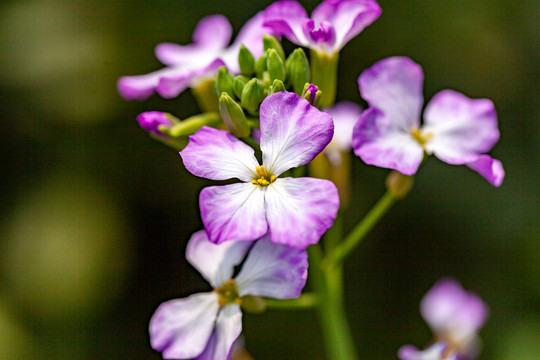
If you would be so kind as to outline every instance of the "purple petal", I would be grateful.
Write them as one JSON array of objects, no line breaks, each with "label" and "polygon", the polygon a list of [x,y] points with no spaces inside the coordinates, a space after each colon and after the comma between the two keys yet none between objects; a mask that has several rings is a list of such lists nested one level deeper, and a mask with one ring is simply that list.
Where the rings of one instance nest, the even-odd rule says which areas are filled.
[{"label": "purple petal", "polygon": [[491,158],[489,155],[481,155],[476,161],[466,164],[468,167],[477,172],[492,184],[493,186],[498,187],[502,184],[505,174],[505,172],[501,162],[499,160]]},{"label": "purple petal", "polygon": [[335,30],[336,36],[336,41],[333,47],[333,51],[339,51],[349,41],[377,19],[381,13],[381,9],[375,0],[325,0],[312,12],[312,19],[317,23],[329,22]]},{"label": "purple petal", "polygon": [[277,1],[264,10],[264,25],[270,27],[276,34],[284,36],[292,42],[298,45],[309,46],[310,43],[306,37],[303,29],[304,25],[309,19],[305,10],[297,1]]},{"label": "purple petal", "polygon": [[420,124],[420,113],[423,103],[422,87],[423,83],[423,73],[421,67],[408,58],[404,57],[392,57],[380,61],[362,73],[358,79],[361,95],[368,102],[370,107],[376,108],[382,112],[388,118],[387,123],[394,128],[404,132],[409,132],[414,127],[418,128]]},{"label": "purple petal", "polygon": [[424,114],[424,131],[433,135],[426,144],[426,150],[435,154],[440,160],[451,164],[462,164],[474,161],[478,156],[490,150],[499,139],[499,132],[497,126],[497,117],[493,103],[487,99],[471,99],[460,93],[450,90],[443,90],[435,95],[426,107]]},{"label": "purple petal", "polygon": [[359,119],[363,109],[357,104],[352,102],[344,101],[323,110],[327,113],[334,119],[334,136],[330,145],[334,144],[340,151],[347,151],[351,149],[352,143],[352,136],[354,127]]},{"label": "purple petal", "polygon": [[420,144],[415,141],[409,132],[404,132],[397,128],[390,118],[386,116],[376,108],[371,108],[363,112],[353,131],[352,145],[355,154],[361,158],[367,164],[387,168],[394,169],[406,175],[411,175],[415,174],[424,156],[424,152]]},{"label": "purple petal", "polygon": [[251,242],[237,242],[231,241],[217,245],[209,241],[205,230],[201,230],[194,233],[187,244],[186,255],[187,260],[201,273],[214,289],[219,288],[227,281],[233,277],[234,267],[242,262],[251,245]]},{"label": "purple petal", "polygon": [[261,147],[263,155],[263,163],[269,172],[277,177],[288,169],[307,164],[321,152],[331,140],[333,135],[333,122],[331,117],[327,114],[310,105],[308,101],[294,93],[278,92],[266,98],[261,105],[260,110]]},{"label": "purple petal", "polygon": [[204,47],[216,49],[223,49],[229,44],[232,34],[232,28],[227,18],[222,15],[212,15],[203,18],[199,21],[193,34],[193,41],[194,43]]},{"label": "purple petal", "polygon": [[169,127],[173,125],[167,116],[167,113],[156,111],[152,111],[150,112],[144,112],[137,116],[137,120],[140,126],[145,130],[159,136],[165,136],[159,131],[158,126],[163,125]]},{"label": "purple petal", "polygon": [[254,150],[250,147],[226,131],[204,126],[194,134],[189,137],[189,143],[180,153],[186,169],[196,176],[202,177],[214,180],[221,180],[237,178],[245,182],[250,182],[256,175],[256,167],[259,165],[254,155]]},{"label": "purple petal", "polygon": [[251,295],[268,297],[281,299],[294,298],[300,296],[302,290],[305,285],[307,277],[307,270],[308,264],[306,251],[279,244],[270,242],[269,237],[266,236],[256,242],[249,254],[246,261],[243,265],[241,271],[235,280],[237,285],[240,296]]},{"label": "purple petal", "polygon": [[327,180],[311,178],[279,178],[268,187],[265,195],[266,209],[266,217],[268,221],[270,238],[273,243],[285,244],[296,248],[303,249],[310,245],[317,243],[326,230],[331,227],[336,217],[339,206],[339,198],[337,189],[333,183]]},{"label": "purple petal", "polygon": [[157,71],[143,75],[121,77],[118,81],[117,86],[117,90],[122,97],[127,100],[137,100],[142,101],[153,95],[161,77],[169,75],[177,75],[183,73],[181,69],[168,68],[164,68]]},{"label": "purple petal", "polygon": [[210,339],[207,347],[201,355],[193,360],[219,360],[230,359],[233,349],[234,343],[240,334],[242,329],[242,314],[239,306],[235,304],[227,304],[219,313],[216,323],[215,330]]},{"label": "purple petal", "polygon": [[190,295],[188,298],[182,299],[170,300],[160,305],[150,320],[150,324],[149,328],[151,345],[154,349],[163,353],[163,358],[168,359],[179,359],[194,358],[203,352],[210,338],[219,309],[218,298],[218,294],[214,292]]},{"label": "purple petal", "polygon": [[225,65],[221,59],[215,59],[209,63],[203,62],[191,66],[187,68],[182,68],[182,72],[176,72],[160,77],[159,81],[156,87],[156,91],[164,98],[173,98],[177,96],[193,83],[195,81],[210,74],[215,74],[221,66]]},{"label": "purple petal", "polygon": [[202,220],[207,232],[209,240],[217,244],[229,240],[246,240],[251,241],[261,238],[267,231],[267,223],[265,215],[264,192],[260,186],[249,183],[238,183],[229,185],[205,187],[200,194],[200,207]]},{"label": "purple petal", "polygon": [[489,312],[487,305],[477,296],[464,290],[459,283],[452,279],[444,279],[437,282],[430,291],[426,294],[421,303],[421,312],[423,317],[436,334],[448,334],[456,341],[471,337],[482,327],[488,316]]},{"label": "purple petal", "polygon": [[451,360],[455,359],[455,354],[448,357],[444,357],[444,353],[447,347],[444,342],[437,342],[430,346],[424,350],[420,350],[415,347],[411,345],[406,345],[401,347],[398,351],[398,356],[400,360]]}]

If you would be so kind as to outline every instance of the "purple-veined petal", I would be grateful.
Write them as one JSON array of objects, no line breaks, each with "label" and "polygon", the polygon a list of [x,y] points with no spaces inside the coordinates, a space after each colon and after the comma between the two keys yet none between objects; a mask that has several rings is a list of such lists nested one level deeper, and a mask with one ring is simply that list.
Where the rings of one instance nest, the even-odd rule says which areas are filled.
[{"label": "purple-veined petal", "polygon": [[305,10],[298,2],[285,0],[276,2],[271,5],[264,10],[264,25],[270,27],[276,34],[284,36],[292,42],[296,44],[308,47],[310,43],[305,34],[303,29],[304,25],[309,19]]},{"label": "purple-veined petal", "polygon": [[222,287],[225,282],[231,279],[233,275],[234,267],[242,262],[251,245],[251,242],[239,242],[231,241],[220,244],[215,244],[209,241],[208,237],[205,230],[201,230],[194,233],[187,244],[186,255],[187,260],[201,273],[214,289]]},{"label": "purple-veined petal", "polygon": [[149,328],[151,345],[156,350],[162,352],[163,358],[168,359],[181,359],[194,358],[203,352],[210,338],[219,309],[218,298],[218,294],[214,292],[190,295],[188,298],[171,300],[161,304],[151,318]]},{"label": "purple-veined petal", "polygon": [[256,242],[249,254],[239,274],[235,280],[240,296],[251,295],[268,297],[280,299],[295,298],[299,296],[306,282],[308,264],[306,251],[290,247],[286,245],[271,243],[267,235],[266,236]]},{"label": "purple-veined petal", "polygon": [[414,127],[418,128],[420,124],[420,114],[423,103],[422,87],[423,85],[423,72],[421,67],[410,59],[405,57],[391,57],[378,62],[361,74],[358,80],[360,89],[361,96],[368,102],[370,107],[378,108],[388,119],[387,123],[392,127],[400,130],[404,132],[408,132]]},{"label": "purple-veined petal", "polygon": [[489,314],[489,310],[486,304],[477,296],[464,290],[459,283],[452,279],[442,279],[436,283],[433,287],[424,297],[421,302],[421,313],[424,319],[436,334],[445,334],[451,336],[454,341],[462,341],[466,339],[470,339],[483,325]]},{"label": "purple-veined petal", "polygon": [[201,192],[199,200],[200,204],[201,217],[210,241],[218,244],[228,240],[240,240],[253,241],[263,236],[267,231],[267,222],[265,216],[264,190],[260,186],[249,183],[238,183],[229,185],[205,187]]},{"label": "purple-veined petal", "polygon": [[189,137],[190,139],[188,145],[180,153],[186,169],[196,176],[202,177],[214,180],[224,180],[233,178],[237,178],[245,182],[250,182],[256,175],[255,169],[259,165],[254,155],[254,150],[228,132],[205,126]]},{"label": "purple-veined petal", "polygon": [[394,169],[406,175],[411,175],[415,174],[424,156],[424,152],[419,143],[414,140],[410,133],[402,131],[394,126],[391,119],[386,116],[376,108],[371,108],[363,112],[353,131],[352,145],[355,154],[361,158],[366,164],[373,165],[380,167]]},{"label": "purple-veined petal", "polygon": [[309,163],[317,155],[321,152],[332,139],[334,126],[331,116],[314,107],[306,100],[294,93],[284,92],[278,92],[266,98],[261,105],[260,110],[261,147],[263,155],[263,163],[268,172],[277,176],[289,169]]},{"label": "purple-veined petal", "polygon": [[192,66],[183,68],[181,73],[178,72],[164,75],[160,77],[159,81],[156,87],[156,91],[164,98],[173,98],[177,96],[194,82],[201,78],[209,76],[211,74],[215,74],[221,66],[225,65],[221,59],[216,59],[207,64],[203,62],[198,64],[193,64]]},{"label": "purple-veined petal", "polygon": [[330,23],[334,28],[336,35],[336,41],[333,47],[333,51],[338,51],[349,41],[377,19],[381,13],[381,9],[377,2],[372,0],[328,0],[323,2],[314,9],[311,17],[316,23],[320,24],[325,21]]},{"label": "purple-veined petal", "polygon": [[505,175],[505,172],[501,162],[498,160],[493,158],[488,155],[481,155],[476,161],[466,164],[468,167],[477,172],[495,187],[499,187],[502,183]]},{"label": "purple-veined petal", "polygon": [[339,206],[339,198],[337,189],[331,181],[312,178],[279,178],[267,187],[265,196],[266,210],[266,216],[269,228],[270,238],[273,243],[285,244],[296,248],[303,249],[310,245],[317,243],[326,230],[331,227],[336,217]]},{"label": "purple-veined petal", "polygon": [[424,114],[424,122],[423,131],[432,135],[425,146],[428,153],[433,153],[442,161],[452,164],[462,164],[475,161],[478,156],[490,150],[499,139],[499,131],[497,127],[497,117],[493,103],[488,99],[471,99],[460,93],[452,90],[443,90],[435,95],[426,107]]},{"label": "purple-veined petal", "polygon": [[415,347],[411,345],[406,345],[401,347],[398,351],[398,356],[400,360],[454,360],[456,355],[452,355],[443,358],[447,346],[444,342],[440,341],[431,345],[427,348],[423,350],[420,350]]},{"label": "purple-veined petal", "polygon": [[215,326],[215,329],[204,352],[193,360],[221,360],[230,359],[233,349],[234,343],[240,334],[242,329],[242,314],[239,306],[233,303],[225,305],[219,313]]}]

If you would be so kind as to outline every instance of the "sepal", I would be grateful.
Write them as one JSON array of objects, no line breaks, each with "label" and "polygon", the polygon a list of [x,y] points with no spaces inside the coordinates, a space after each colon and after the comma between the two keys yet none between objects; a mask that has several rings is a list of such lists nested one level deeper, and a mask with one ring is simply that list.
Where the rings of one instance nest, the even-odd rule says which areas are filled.
[{"label": "sepal", "polygon": [[219,100],[219,107],[221,116],[227,128],[231,133],[237,137],[244,137],[249,136],[251,130],[247,122],[246,117],[242,108],[230,95],[223,91]]}]

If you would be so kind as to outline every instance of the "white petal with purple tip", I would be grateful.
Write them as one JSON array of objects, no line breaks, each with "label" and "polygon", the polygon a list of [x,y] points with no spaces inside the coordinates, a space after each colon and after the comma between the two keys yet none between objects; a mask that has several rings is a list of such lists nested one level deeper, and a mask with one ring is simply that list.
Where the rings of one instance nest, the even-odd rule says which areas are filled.
[{"label": "white petal with purple tip", "polygon": [[255,169],[259,165],[254,155],[254,150],[250,147],[226,131],[204,126],[194,134],[190,136],[189,144],[180,153],[185,166],[188,171],[197,176],[215,180],[224,180],[233,178],[237,178],[245,182],[251,181],[256,175]]},{"label": "white petal with purple tip", "polygon": [[160,305],[150,320],[150,324],[149,328],[151,344],[154,349],[162,352],[165,359],[181,359],[194,358],[203,352],[211,335],[219,309],[218,296],[216,292],[195,294],[187,298],[183,299],[170,300]]},{"label": "white petal with purple tip", "polygon": [[201,230],[194,233],[187,244],[186,255],[187,260],[201,273],[214,289],[222,287],[224,283],[233,277],[234,267],[242,262],[251,244],[250,242],[236,242],[232,241],[220,244],[215,244],[209,241],[205,230]]},{"label": "white petal with purple tip", "polygon": [[263,236],[267,231],[267,222],[265,218],[265,200],[264,202],[265,191],[262,187],[249,183],[238,183],[229,185],[205,187],[201,192],[199,201],[202,220],[210,240],[215,243],[220,243],[229,240],[244,240],[253,241]]},{"label": "white petal with purple tip", "polygon": [[466,164],[468,167],[477,172],[493,185],[493,186],[498,187],[502,184],[505,174],[505,172],[502,163],[498,160],[493,158],[488,155],[481,155],[476,161]]},{"label": "white petal with purple tip", "polygon": [[269,227],[270,238],[273,243],[279,243],[302,249],[317,242],[327,229],[331,227],[336,217],[339,206],[339,198],[337,189],[333,183],[327,180],[311,178],[278,178],[275,182],[269,185],[265,196],[266,210],[266,216]]},{"label": "white petal with purple tip", "polygon": [[261,296],[280,299],[295,298],[299,296],[306,282],[308,264],[306,251],[279,244],[271,243],[267,235],[256,242],[249,254],[239,274],[235,280],[240,296],[248,295]]},{"label": "white petal with purple tip", "polygon": [[260,112],[261,148],[263,155],[263,162],[268,172],[277,177],[284,172],[289,169],[306,164],[322,151],[331,140],[333,135],[333,121],[330,116],[314,107],[306,100],[294,93],[284,92],[278,92],[266,98],[261,105]]}]

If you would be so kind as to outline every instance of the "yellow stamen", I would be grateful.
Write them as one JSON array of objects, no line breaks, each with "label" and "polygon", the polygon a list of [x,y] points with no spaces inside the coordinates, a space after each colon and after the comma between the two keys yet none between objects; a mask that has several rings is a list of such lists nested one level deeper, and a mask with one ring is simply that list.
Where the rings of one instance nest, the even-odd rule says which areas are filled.
[{"label": "yellow stamen", "polygon": [[234,279],[231,279],[224,283],[222,287],[218,289],[213,290],[219,295],[218,302],[219,306],[222,307],[229,303],[236,303],[240,305],[241,303],[235,283]]},{"label": "yellow stamen", "polygon": [[256,169],[257,177],[252,180],[252,183],[256,185],[263,186],[267,186],[271,183],[273,183],[276,179],[277,178],[273,175],[269,175],[267,171],[264,166],[265,165],[263,165],[256,167]]},{"label": "yellow stamen", "polygon": [[423,147],[432,136],[433,134],[430,132],[423,134],[420,131],[417,127],[413,127],[411,130],[411,133],[414,139]]}]

